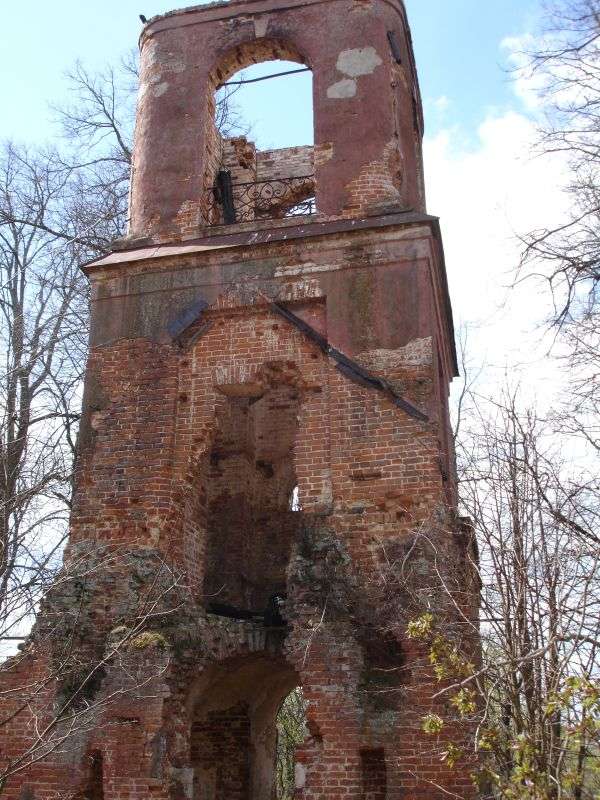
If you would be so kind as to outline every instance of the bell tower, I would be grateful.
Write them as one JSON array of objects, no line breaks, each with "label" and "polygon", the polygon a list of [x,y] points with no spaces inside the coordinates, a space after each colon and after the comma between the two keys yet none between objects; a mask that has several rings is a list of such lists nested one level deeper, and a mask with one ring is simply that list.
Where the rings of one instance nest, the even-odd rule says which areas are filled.
[{"label": "bell tower", "polygon": [[[131,185],[130,230],[110,254],[83,267],[92,289],[92,318],[73,512],[63,578],[51,589],[24,650],[4,671],[10,686],[41,683],[33,701],[21,687],[0,700],[3,715],[13,714],[0,753],[6,763],[34,745],[38,756],[10,778],[4,791],[8,800],[44,800],[64,795],[89,800],[289,800],[276,787],[277,715],[286,695],[301,686],[307,725],[294,753],[296,800],[416,800],[474,796],[468,772],[437,761],[421,718],[437,708],[425,651],[405,633],[412,615],[445,603],[435,581],[458,588],[454,604],[468,620],[476,620],[476,594],[468,568],[472,545],[456,514],[456,477],[448,411],[448,387],[457,370],[450,305],[438,221],[426,213],[422,163],[423,118],[410,34],[402,0],[233,0],[186,8],[149,20],[140,36],[141,76]],[[224,139],[215,122],[215,94],[239,69],[282,57],[313,70],[314,146],[261,151],[244,137]],[[458,728],[443,734],[458,742]]]}]

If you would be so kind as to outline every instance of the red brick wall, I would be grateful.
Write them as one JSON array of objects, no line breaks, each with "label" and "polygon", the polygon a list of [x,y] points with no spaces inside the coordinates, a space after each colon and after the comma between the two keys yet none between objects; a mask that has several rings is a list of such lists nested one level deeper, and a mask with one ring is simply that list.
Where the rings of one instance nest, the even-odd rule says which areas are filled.
[{"label": "red brick wall", "polygon": [[193,722],[191,734],[191,759],[197,772],[196,785],[197,796],[213,800],[245,800],[249,797],[250,785],[251,725],[247,706],[240,704],[227,710],[209,713],[206,718]]},{"label": "red brick wall", "polygon": [[[272,800],[275,718],[282,699],[297,684],[304,688],[309,736],[297,749],[298,800],[443,800],[451,791],[466,799],[473,795],[467,770],[451,769],[434,754],[436,743],[422,734],[421,716],[442,707],[431,700],[435,685],[424,650],[406,638],[406,620],[440,568],[457,586],[457,602],[474,615],[477,599],[468,575],[464,530],[454,517],[455,475],[448,433],[447,390],[454,367],[451,324],[440,251],[431,220],[395,217],[361,226],[273,228],[264,242],[231,238],[164,253],[160,249],[112,256],[92,266],[93,319],[67,571],[86,553],[85,577],[61,583],[46,601],[23,660],[3,669],[3,684],[15,689],[9,700],[0,699],[0,714],[18,712],[3,734],[0,764],[14,758],[35,740],[36,723],[47,718],[90,666],[101,661],[103,668],[85,696],[84,725],[36,765],[12,778],[5,792],[8,800],[25,800],[30,786],[36,800],[57,800],[58,791],[91,792],[110,800],[182,800],[212,792],[211,800]],[[277,592],[285,593],[285,627],[217,616],[206,611],[212,597],[255,611]],[[341,371],[333,346],[428,417],[418,418],[393,402],[395,395]],[[142,627],[118,652],[111,650],[116,637],[134,628],[144,608],[152,610]],[[308,330],[280,315],[270,297],[309,325]],[[464,738],[469,730],[449,727],[437,743]],[[24,705],[25,687],[32,680],[44,686]],[[444,612],[448,600],[434,593],[426,596]],[[297,485],[300,510],[290,510],[289,500]],[[422,534],[434,545],[437,561],[419,538]]]},{"label": "red brick wall", "polygon": [[[313,72],[317,207],[323,217],[358,216],[383,208],[425,210],[421,158],[421,108],[411,43],[402,2],[359,3],[352,0],[331,0],[317,7],[307,2],[285,7],[277,0],[269,0],[259,8],[245,3],[196,8],[152,20],[141,37],[141,88],[137,123],[131,203],[131,238],[170,239],[199,235],[202,225],[216,222],[207,218],[205,196],[212,186],[223,148],[214,126],[214,93],[231,75],[251,64],[279,58],[309,65]],[[387,38],[392,31],[401,52],[401,64],[396,63]],[[290,158],[305,170],[304,153],[280,153],[280,161]]]}]

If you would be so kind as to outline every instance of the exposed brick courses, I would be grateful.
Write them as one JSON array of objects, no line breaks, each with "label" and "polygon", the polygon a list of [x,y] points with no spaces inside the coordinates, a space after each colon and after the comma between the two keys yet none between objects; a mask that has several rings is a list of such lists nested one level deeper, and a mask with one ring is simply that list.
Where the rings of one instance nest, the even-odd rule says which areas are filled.
[{"label": "exposed brick courses", "polygon": [[[70,537],[63,574],[44,602],[33,632],[18,657],[1,667],[0,681],[13,692],[0,698],[0,718],[15,715],[0,731],[0,766],[20,757],[59,708],[77,711],[77,726],[61,740],[69,715],[62,713],[34,763],[10,778],[2,796],[14,800],[273,800],[277,710],[292,688],[303,686],[308,735],[296,750],[296,800],[439,800],[475,796],[467,773],[443,764],[422,727],[423,714],[442,710],[425,648],[406,637],[406,625],[421,597],[445,614],[449,598],[430,590],[440,565],[456,590],[456,604],[475,617],[478,599],[468,567],[469,537],[456,517],[456,479],[446,397],[456,368],[451,315],[436,224],[423,214],[398,214],[399,209],[421,210],[419,108],[402,3],[329,0],[318,6],[274,0],[237,0],[153,19],[143,34],[142,98],[137,126],[131,236],[120,251],[85,267],[92,286],[92,320]],[[316,147],[258,153],[244,138],[223,141],[215,130],[211,104],[215,87],[242,66],[275,56],[309,64],[315,73]],[[310,173],[315,163],[318,217],[292,224],[286,219],[209,230],[202,198],[222,166],[248,181]],[[354,362],[385,381],[424,414],[419,420],[394,404],[393,398],[341,370],[327,350],[278,313],[272,301],[288,309]],[[397,30],[404,58],[401,70],[390,58],[387,29]],[[466,731],[449,725],[436,744],[464,739]],[[338,97],[353,86],[326,90],[342,80],[356,81],[354,97]],[[154,246],[161,241],[175,244],[173,251]]]}]

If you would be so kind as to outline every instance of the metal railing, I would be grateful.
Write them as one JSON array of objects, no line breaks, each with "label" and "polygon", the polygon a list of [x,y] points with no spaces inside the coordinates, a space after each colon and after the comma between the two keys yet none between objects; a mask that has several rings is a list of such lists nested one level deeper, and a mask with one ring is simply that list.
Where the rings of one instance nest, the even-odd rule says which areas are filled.
[{"label": "metal railing", "polygon": [[275,219],[313,214],[316,210],[314,191],[314,175],[309,175],[242,183],[233,183],[229,172],[220,170],[213,188],[206,192],[206,218],[210,225],[231,224],[253,221]]}]

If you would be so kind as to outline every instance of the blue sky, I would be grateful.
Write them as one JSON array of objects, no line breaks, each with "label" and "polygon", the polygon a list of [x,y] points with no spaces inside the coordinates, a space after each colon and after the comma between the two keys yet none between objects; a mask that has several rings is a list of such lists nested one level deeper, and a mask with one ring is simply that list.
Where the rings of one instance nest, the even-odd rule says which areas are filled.
[{"label": "blue sky", "polygon": [[[33,141],[54,136],[48,104],[65,100],[66,87],[63,74],[78,58],[92,68],[116,62],[124,51],[135,46],[141,26],[138,16],[140,12],[149,17],[173,8],[172,3],[161,0],[100,0],[93,2],[78,0],[22,0],[3,4],[0,32],[0,106],[4,111],[0,120],[0,137]],[[506,36],[521,34],[533,25],[540,8],[540,0],[407,0],[407,8],[412,27],[423,93],[426,104],[428,131],[434,134],[440,127],[450,124],[460,126],[468,138],[488,108],[504,108],[515,100],[504,67],[500,43]],[[296,96],[290,121],[302,106],[307,79],[294,78],[293,91]],[[442,113],[432,102],[441,97],[448,98],[449,104]],[[287,85],[282,84],[281,95],[273,105],[281,112]]]}]

